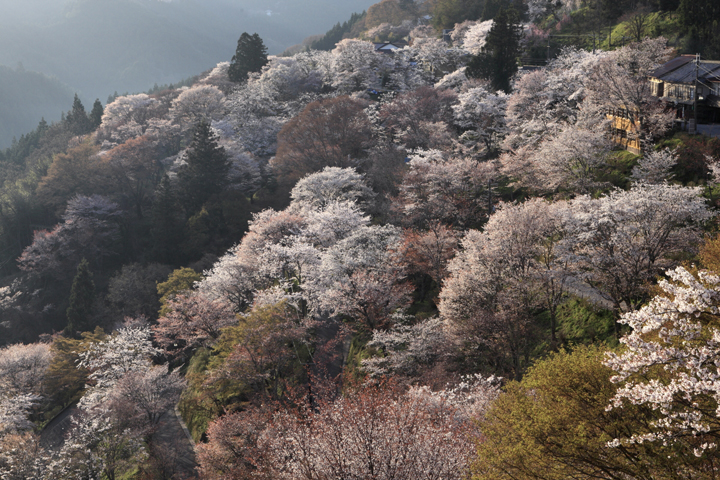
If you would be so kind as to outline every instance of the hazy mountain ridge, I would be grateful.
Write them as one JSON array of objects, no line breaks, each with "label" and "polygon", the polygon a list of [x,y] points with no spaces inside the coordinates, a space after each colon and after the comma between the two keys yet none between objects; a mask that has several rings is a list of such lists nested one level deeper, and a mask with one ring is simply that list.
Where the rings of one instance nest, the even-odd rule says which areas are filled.
[{"label": "hazy mountain ridge", "polygon": [[[61,112],[72,104],[73,93],[71,89],[56,79],[37,72],[28,71],[21,68],[15,69],[0,65],[0,123],[0,146],[9,145],[14,137],[18,138],[29,131],[43,116],[48,121],[59,120]],[[54,110],[55,115],[47,113]]]},{"label": "hazy mountain ridge", "polygon": [[[52,76],[79,94],[85,104],[91,104],[95,98],[104,99],[115,91],[124,92],[144,91],[156,84],[168,84],[196,74],[232,57],[237,40],[243,31],[259,33],[271,53],[279,53],[311,34],[324,31],[338,21],[347,17],[354,11],[361,11],[373,2],[366,0],[356,0],[340,3],[323,0],[301,3],[282,1],[268,2],[261,6],[256,2],[232,2],[225,0],[176,0],[169,2],[154,0],[74,0],[63,2],[36,0],[20,3],[7,0],[1,0],[0,7],[0,65],[16,66],[21,61],[26,69]],[[12,114],[12,121],[18,125],[13,134],[31,131],[43,115],[48,118],[59,118],[61,110],[54,104],[48,105],[32,118],[24,121],[25,113]],[[8,147],[12,135],[0,135],[0,148]]]}]

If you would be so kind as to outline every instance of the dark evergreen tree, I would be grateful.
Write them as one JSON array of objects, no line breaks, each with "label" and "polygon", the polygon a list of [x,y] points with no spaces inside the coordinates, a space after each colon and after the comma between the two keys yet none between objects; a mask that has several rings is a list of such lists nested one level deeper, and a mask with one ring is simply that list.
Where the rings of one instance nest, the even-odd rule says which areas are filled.
[{"label": "dark evergreen tree", "polygon": [[252,35],[244,32],[239,39],[235,55],[233,57],[228,72],[230,80],[234,82],[243,82],[247,80],[249,73],[261,71],[262,67],[268,63],[267,54],[267,50],[260,36],[256,32]]},{"label": "dark evergreen tree", "polygon": [[219,146],[209,124],[201,120],[195,131],[193,141],[186,154],[186,164],[178,171],[178,176],[181,198],[187,214],[189,218],[199,211],[210,198],[221,193],[227,185],[230,163],[223,147]]},{"label": "dark evergreen tree", "polygon": [[492,19],[498,14],[504,3],[502,0],[486,0],[483,11],[481,19],[484,21]]},{"label": "dark evergreen tree", "polygon": [[89,119],[84,107],[77,94],[75,94],[72,110],[69,112],[65,118],[65,123],[69,131],[76,135],[82,135],[90,132],[91,128],[90,119]]},{"label": "dark evergreen tree", "polygon": [[178,260],[178,246],[183,240],[183,228],[184,220],[179,213],[180,207],[177,196],[168,176],[164,175],[155,193],[152,209],[152,226],[151,233],[153,241],[153,256],[156,261],[166,264],[175,264]]},{"label": "dark evergreen tree", "polygon": [[66,313],[68,322],[65,332],[74,336],[78,332],[91,331],[93,327],[90,323],[91,315],[95,298],[95,287],[89,267],[88,262],[84,257],[77,268],[77,271],[72,284],[69,302],[69,306]]},{"label": "dark evergreen tree", "polygon": [[416,15],[418,11],[418,7],[414,0],[399,0],[398,3],[401,9],[412,14]]},{"label": "dark evergreen tree", "polygon": [[510,80],[518,70],[518,58],[520,54],[520,41],[522,34],[522,28],[518,23],[518,17],[516,11],[512,9],[508,10],[501,9],[495,18],[494,24],[487,36],[486,44],[481,53],[471,59],[467,67],[466,74],[472,78],[481,78],[490,80],[491,86],[494,90],[501,90],[507,93],[511,92]]},{"label": "dark evergreen tree", "polygon": [[685,30],[686,37],[685,52],[692,54],[699,53],[708,58],[717,58],[720,54],[720,3],[716,0],[682,0],[677,10],[680,24]]},{"label": "dark evergreen tree", "polygon": [[102,118],[104,111],[102,104],[99,99],[96,99],[94,103],[91,111],[89,117],[92,130],[94,130],[99,127],[102,121]]},{"label": "dark evergreen tree", "polygon": [[337,43],[343,39],[345,35],[350,33],[355,25],[366,17],[366,13],[364,10],[361,14],[353,13],[348,21],[341,24],[339,22],[332,28],[321,38],[313,42],[310,46],[311,49],[329,51],[334,49]]},{"label": "dark evergreen tree", "polygon": [[432,12],[432,23],[438,29],[451,29],[456,23],[460,23],[466,20],[477,20],[481,18],[484,11],[486,0],[439,0],[434,6]]}]

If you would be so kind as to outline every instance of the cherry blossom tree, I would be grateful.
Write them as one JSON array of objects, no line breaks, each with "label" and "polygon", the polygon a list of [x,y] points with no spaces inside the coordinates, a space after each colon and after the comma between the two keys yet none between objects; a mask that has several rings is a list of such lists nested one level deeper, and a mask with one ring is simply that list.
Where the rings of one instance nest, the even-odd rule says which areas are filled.
[{"label": "cherry blossom tree", "polygon": [[411,294],[414,289],[409,283],[403,281],[404,277],[402,271],[397,267],[393,269],[373,270],[362,270],[354,272],[333,288],[329,289],[322,298],[323,306],[335,315],[345,315],[355,320],[357,330],[365,330],[384,329],[388,328],[392,320],[392,313],[408,306],[411,302]]},{"label": "cherry blossom tree", "polygon": [[35,407],[39,405],[41,397],[37,395],[26,393],[10,396],[3,396],[0,400],[0,441],[5,435],[30,430],[34,427],[34,424],[27,418]]},{"label": "cherry blossom tree", "polygon": [[537,172],[534,176],[538,181],[541,188],[552,191],[562,187],[582,193],[587,193],[598,186],[595,177],[601,167],[605,166],[611,145],[604,132],[593,131],[568,126],[556,136],[543,141],[538,150],[531,156]]},{"label": "cherry blossom tree", "polygon": [[603,110],[621,109],[625,112],[633,135],[637,135],[645,143],[650,142],[662,135],[670,128],[674,113],[666,111],[662,101],[651,93],[651,85],[646,76],[670,58],[672,49],[668,48],[664,37],[629,45],[612,53],[597,63],[587,85],[588,89],[587,100]]},{"label": "cherry blossom tree", "polygon": [[701,271],[694,274],[682,267],[666,272],[669,278],[659,283],[660,292],[646,305],[636,311],[625,313],[619,321],[632,329],[620,341],[626,346],[623,352],[608,352],[605,363],[617,373],[611,380],[619,386],[608,409],[621,411],[629,405],[647,406],[657,413],[657,418],[643,429],[629,432],[612,440],[608,446],[623,449],[646,442],[673,446],[678,455],[698,458],[697,470],[698,478],[717,473],[716,457],[719,443],[720,419],[717,408],[720,403],[718,356],[720,349],[720,333],[717,328],[718,307],[720,300],[720,278],[713,272]]},{"label": "cherry blossom tree", "polygon": [[579,122],[584,128],[594,128],[598,121],[604,120],[604,112],[598,116],[594,110],[588,108],[586,113],[580,108],[586,95],[586,85],[596,65],[608,53],[600,52],[593,53],[582,50],[567,48],[542,71],[530,72],[521,76],[517,83],[514,94],[508,99],[507,122],[511,130],[505,143],[506,148],[513,149],[536,144],[550,134],[555,134],[562,130],[566,124],[575,124]]},{"label": "cherry blossom tree", "polygon": [[674,264],[673,256],[679,253],[695,250],[699,236],[698,226],[711,217],[711,213],[701,197],[699,189],[665,184],[636,184],[628,191],[616,190],[605,196],[595,199],[585,196],[576,198],[569,204],[570,214],[566,223],[566,244],[570,254],[569,258],[574,269],[611,301],[616,312],[632,310],[645,300],[648,283],[664,270]]},{"label": "cherry blossom tree", "polygon": [[303,52],[291,57],[269,57],[269,63],[264,68],[257,81],[264,86],[271,88],[276,102],[282,102],[296,99],[304,94],[320,92],[327,74],[325,70],[324,61],[319,63],[316,52]]},{"label": "cherry blossom tree", "polygon": [[156,425],[164,415],[173,409],[177,403],[181,393],[186,385],[186,381],[176,371],[168,372],[167,366],[152,366],[147,370],[130,372],[121,378],[115,386],[111,395],[112,399],[123,400],[133,406],[139,415],[143,417],[147,425]]},{"label": "cherry blossom tree", "polygon": [[646,153],[638,160],[638,164],[633,168],[631,177],[634,182],[639,183],[657,184],[666,182],[672,178],[671,169],[677,164],[678,158],[677,152],[669,149],[651,150]]},{"label": "cherry blossom tree", "polygon": [[428,72],[429,80],[434,83],[445,75],[454,71],[461,66],[461,59],[467,52],[458,48],[449,47],[443,40],[436,38],[429,38],[419,38],[414,41],[412,46],[405,47],[407,54],[418,62],[418,64]]},{"label": "cherry blossom tree", "polygon": [[[462,249],[448,265],[450,276],[444,283],[438,307],[442,318],[446,321],[448,333],[454,337],[462,349],[475,342],[486,347],[495,368],[511,370],[516,377],[520,376],[522,368],[521,360],[530,344],[532,325],[529,321],[531,311],[538,307],[547,307],[554,321],[555,312],[565,293],[564,279],[567,275],[561,254],[561,248],[556,239],[563,238],[563,210],[540,199],[534,199],[518,205],[503,205],[489,220],[483,232],[469,230],[462,241]],[[555,326],[553,321],[552,334],[554,340]]]},{"label": "cherry blossom tree", "polygon": [[464,478],[469,458],[475,449],[469,435],[472,428],[471,423],[457,414],[454,406],[440,398],[427,395],[393,393],[390,389],[374,386],[365,386],[353,395],[343,396],[334,400],[314,399],[314,403],[302,405],[299,413],[281,412],[275,417],[269,430],[260,443],[266,442],[269,454],[267,467],[273,478],[284,479],[341,478],[374,478],[381,479],[404,478],[429,479],[439,478],[454,479]]},{"label": "cherry blossom tree", "polygon": [[85,368],[90,371],[89,379],[93,384],[78,403],[83,411],[91,412],[99,407],[103,407],[103,402],[108,399],[117,383],[126,375],[133,372],[143,372],[151,367],[151,357],[158,354],[159,350],[152,346],[151,338],[152,332],[148,326],[134,326],[130,325],[119,329],[105,341],[90,344],[87,350],[80,353],[80,361],[77,368]]},{"label": "cherry blossom tree", "polygon": [[479,162],[467,157],[454,157],[446,158],[445,154],[436,150],[415,153],[410,157],[409,168],[400,187],[400,213],[409,224],[424,227],[431,221],[440,221],[455,227],[468,227],[477,222],[479,217],[488,214],[487,184],[497,175],[495,165],[490,162]]},{"label": "cherry blossom tree", "polygon": [[210,270],[205,271],[205,278],[197,284],[197,289],[200,294],[211,300],[218,300],[228,302],[236,312],[242,311],[251,304],[255,285],[254,279],[255,275],[254,266],[245,264],[241,262],[239,249],[241,245],[235,245],[214,264]]},{"label": "cherry blossom tree", "polygon": [[67,278],[83,256],[96,265],[101,265],[104,258],[113,256],[117,251],[120,234],[119,222],[124,213],[117,204],[100,195],[85,196],[77,195],[68,202],[63,218],[64,222],[58,225],[51,231],[35,231],[33,243],[24,250],[17,263],[22,270],[38,274],[50,274],[59,278]]},{"label": "cherry blossom tree", "polygon": [[0,389],[4,393],[0,396],[9,396],[33,393],[42,393],[39,389],[40,384],[39,380],[43,378],[52,358],[52,354],[49,345],[40,343],[25,345],[17,344],[0,349]]},{"label": "cherry blossom tree", "polygon": [[322,171],[307,175],[298,181],[291,192],[293,204],[318,209],[322,209],[334,202],[356,202],[360,206],[367,205],[376,194],[368,187],[363,175],[352,168],[325,167]]},{"label": "cherry blossom tree", "polygon": [[332,52],[332,61],[330,68],[331,85],[341,93],[346,94],[371,88],[380,89],[380,76],[386,68],[387,56],[376,54],[373,43],[354,39],[344,39],[338,43]]},{"label": "cherry blossom tree", "polygon": [[268,425],[268,415],[257,409],[250,409],[239,412],[233,412],[222,416],[210,423],[207,430],[208,442],[197,446],[200,478],[207,480],[241,480],[252,477],[263,479],[264,468],[257,466],[264,464],[269,453],[263,445],[259,443]]},{"label": "cherry blossom tree", "polygon": [[285,124],[278,134],[278,152],[271,165],[283,181],[293,183],[305,175],[319,171],[328,166],[347,168],[357,166],[371,144],[372,134],[369,121],[364,110],[365,104],[348,96],[310,103],[300,114]]},{"label": "cherry blossom tree", "polygon": [[383,122],[384,128],[389,129],[395,139],[409,150],[440,148],[449,144],[450,140],[448,126],[452,118],[451,106],[456,102],[456,96],[452,91],[444,90],[438,90],[425,86],[410,92],[403,93],[394,98],[388,103],[383,104],[379,114],[379,119]]},{"label": "cherry blossom tree", "polygon": [[122,143],[129,139],[144,134],[150,119],[155,117],[154,109],[160,106],[160,102],[146,94],[138,94],[119,97],[105,107],[101,124],[97,131],[98,140],[105,140],[117,144]]},{"label": "cherry blossom tree", "polygon": [[[487,20],[482,22],[463,22],[463,24],[468,24],[473,23],[465,28],[462,28],[459,35],[453,33],[452,39],[455,46],[459,47],[469,52],[474,55],[480,53],[486,42],[486,39],[494,23],[493,20]],[[458,29],[456,25],[455,30]]]},{"label": "cherry blossom tree", "polygon": [[404,324],[397,322],[388,330],[374,330],[373,335],[367,346],[381,351],[383,355],[361,360],[363,369],[372,376],[402,375],[411,376],[417,375],[422,368],[430,365],[441,356],[447,341],[445,337],[442,321],[437,316],[411,325]]},{"label": "cherry blossom tree", "polygon": [[181,293],[174,298],[168,300],[166,304],[168,311],[165,315],[159,318],[158,323],[153,329],[155,339],[164,350],[167,355],[174,357],[185,357],[193,350],[201,346],[206,346],[218,338],[222,328],[235,324],[238,319],[227,304],[221,301],[208,299],[202,293],[196,292]]},{"label": "cherry blossom tree", "polygon": [[404,233],[402,249],[402,254],[410,272],[416,272],[428,275],[439,287],[447,275],[447,262],[455,255],[459,241],[459,234],[440,222],[429,222],[427,230],[408,229]]},{"label": "cherry blossom tree", "polygon": [[213,120],[219,120],[225,113],[226,107],[225,96],[217,87],[209,85],[199,85],[185,90],[174,100],[170,109],[169,114],[170,118],[179,123],[185,132],[193,130],[198,122],[202,120],[209,123]]},{"label": "cherry blossom tree", "polygon": [[358,231],[362,227],[367,226],[370,221],[370,217],[363,214],[354,202],[332,202],[321,208],[307,211],[305,215],[307,225],[298,237],[299,242],[306,242],[316,248],[328,248]]},{"label": "cherry blossom tree", "polygon": [[80,478],[106,478],[114,480],[121,474],[144,459],[147,456],[142,444],[142,430],[135,425],[131,416],[121,409],[108,407],[88,413],[83,411],[73,416],[73,428],[68,438],[49,464],[48,469],[53,478],[68,480]]},{"label": "cherry blossom tree", "polygon": [[4,480],[33,480],[46,478],[48,459],[49,461],[49,454],[41,445],[39,436],[31,432],[25,432],[21,434],[13,434],[5,436],[0,443],[0,477]]},{"label": "cherry blossom tree", "polygon": [[453,106],[455,123],[463,132],[461,142],[483,142],[487,156],[494,156],[503,138],[508,132],[505,113],[508,96],[501,92],[491,93],[483,86],[478,86],[467,90],[458,96],[458,104]]}]

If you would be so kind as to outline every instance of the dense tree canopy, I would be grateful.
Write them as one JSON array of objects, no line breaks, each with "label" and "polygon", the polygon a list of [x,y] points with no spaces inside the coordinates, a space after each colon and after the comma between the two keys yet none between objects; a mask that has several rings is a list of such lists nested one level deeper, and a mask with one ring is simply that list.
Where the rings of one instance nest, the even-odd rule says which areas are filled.
[{"label": "dense tree canopy", "polygon": [[247,80],[249,73],[258,72],[267,64],[267,49],[259,35],[255,33],[251,35],[244,31],[238,41],[237,47],[228,70],[228,74],[231,81],[236,82],[243,82]]}]

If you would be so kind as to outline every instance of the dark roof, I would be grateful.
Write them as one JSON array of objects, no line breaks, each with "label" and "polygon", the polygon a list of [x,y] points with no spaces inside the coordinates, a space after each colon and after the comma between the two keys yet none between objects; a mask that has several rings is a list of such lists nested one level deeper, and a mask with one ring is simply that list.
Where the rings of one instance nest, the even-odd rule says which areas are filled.
[{"label": "dark roof", "polygon": [[671,60],[666,63],[654,71],[651,75],[652,77],[659,78],[676,69],[684,65],[693,60],[696,57],[692,55],[682,55]]},{"label": "dark roof", "polygon": [[[655,70],[651,76],[665,82],[672,83],[690,84],[694,83],[696,74],[695,56],[691,55],[683,55],[672,60]],[[699,65],[698,76],[701,80],[707,81],[716,78],[720,75],[720,61],[715,61],[701,60]]]}]

